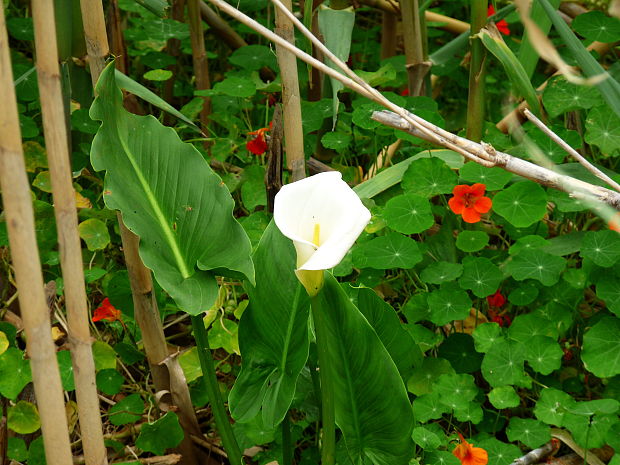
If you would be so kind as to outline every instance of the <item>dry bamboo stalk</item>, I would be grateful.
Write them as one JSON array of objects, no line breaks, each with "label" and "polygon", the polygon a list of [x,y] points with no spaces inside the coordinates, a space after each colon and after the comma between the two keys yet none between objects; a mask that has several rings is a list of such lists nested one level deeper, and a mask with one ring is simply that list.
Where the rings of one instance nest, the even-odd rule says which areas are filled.
[{"label": "dry bamboo stalk", "polygon": [[398,18],[396,14],[384,11],[382,13],[381,42],[381,60],[394,56],[396,53],[396,48],[397,36],[396,32],[397,28]]},{"label": "dry bamboo stalk", "polygon": [[105,60],[109,53],[109,49],[106,29],[101,0],[80,0],[80,5],[87,51],[93,89],[99,77],[105,66]]},{"label": "dry bamboo stalk", "polygon": [[[208,63],[206,54],[204,34],[200,12],[199,4],[200,0],[188,0],[187,4],[188,8],[188,15],[194,72],[196,80],[196,89],[203,90],[210,88],[210,81]],[[210,110],[210,99],[203,96],[203,107],[200,114],[201,126],[202,130],[206,131],[208,126]]]},{"label": "dry bamboo stalk", "polygon": [[45,139],[50,171],[57,228],[62,272],[64,283],[69,338],[75,382],[80,427],[86,465],[107,465],[107,454],[103,439],[99,402],[96,389],[95,368],[91,345],[92,341],[89,326],[80,239],[74,189],[72,183],[67,131],[58,61],[54,15],[54,4],[46,0],[32,0],[35,37],[36,63],[40,94]]},{"label": "dry bamboo stalk", "polygon": [[0,116],[0,184],[12,258],[19,295],[19,300],[27,341],[27,351],[31,361],[32,376],[41,422],[46,459],[49,465],[67,465],[72,463],[72,458],[61,382],[56,356],[56,349],[52,338],[49,311],[44,292],[44,285],[35,233],[34,217],[31,194],[27,177],[21,142],[21,134],[9,50],[9,45],[3,8],[0,8],[0,100],[3,106]]},{"label": "dry bamboo stalk", "polygon": [[[305,163],[301,111],[301,104],[296,59],[294,55],[277,44],[276,50],[282,81],[282,91],[284,134],[284,141],[287,164],[287,168],[292,171],[292,182],[305,178]],[[294,28],[292,23],[283,13],[280,9],[276,9],[276,33],[290,43],[294,45]],[[291,0],[285,0],[282,2],[289,11],[293,10]]]},{"label": "dry bamboo stalk", "polygon": [[406,59],[406,66],[408,77],[408,87],[409,95],[414,96],[419,96],[424,94],[424,78],[430,69],[431,63],[425,59],[421,19],[420,17],[418,0],[400,0],[403,29],[403,36]]},{"label": "dry bamboo stalk", "polygon": [[234,29],[203,1],[201,0],[199,5],[202,17],[213,30],[231,49],[235,50],[248,44]]}]

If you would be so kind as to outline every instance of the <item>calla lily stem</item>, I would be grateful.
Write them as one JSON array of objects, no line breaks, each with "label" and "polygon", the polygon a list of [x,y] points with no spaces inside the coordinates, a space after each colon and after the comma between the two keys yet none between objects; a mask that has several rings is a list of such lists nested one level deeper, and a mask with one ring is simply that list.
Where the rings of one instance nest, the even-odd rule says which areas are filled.
[{"label": "calla lily stem", "polygon": [[221,395],[217,381],[214,363],[208,340],[208,335],[201,315],[191,317],[192,324],[205,386],[218,431],[222,439],[223,446],[227,454],[230,463],[236,465],[242,464],[242,455],[231,426]]},{"label": "calla lily stem", "polygon": [[311,298],[311,306],[316,338],[319,363],[319,370],[321,389],[322,438],[321,455],[321,465],[334,465],[335,461],[336,438],[335,437],[335,405],[333,379],[329,371],[329,350],[326,343],[325,345],[327,328],[325,325],[324,312],[327,310],[322,303],[323,301],[320,290],[319,293]]}]

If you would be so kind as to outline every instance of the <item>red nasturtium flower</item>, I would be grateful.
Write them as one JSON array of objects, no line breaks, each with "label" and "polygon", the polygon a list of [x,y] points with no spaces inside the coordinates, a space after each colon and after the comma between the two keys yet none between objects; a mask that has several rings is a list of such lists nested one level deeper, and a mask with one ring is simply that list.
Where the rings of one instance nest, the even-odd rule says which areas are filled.
[{"label": "red nasturtium flower", "polygon": [[457,185],[453,190],[453,196],[448,202],[450,209],[456,214],[461,214],[464,221],[468,223],[475,223],[480,221],[480,214],[488,212],[492,206],[492,202],[490,198],[483,196],[487,187],[483,184],[477,183],[472,186],[464,185]]},{"label": "red nasturtium flower", "polygon": [[248,133],[246,134],[256,136],[252,139],[247,141],[246,148],[251,152],[256,155],[261,155],[265,153],[268,147],[264,134],[271,129],[271,123],[269,127],[262,128]]},{"label": "red nasturtium flower", "polygon": [[[510,35],[510,31],[507,22],[503,19],[495,23],[498,30],[504,35]],[[487,17],[489,17],[495,14],[495,10],[492,4],[491,3],[488,7],[487,13]]]},{"label": "red nasturtium flower", "polygon": [[464,439],[461,433],[458,433],[461,443],[456,447],[452,453],[460,460],[462,465],[486,465],[488,462],[488,456],[487,451],[481,448],[472,446],[474,445],[469,443]]},{"label": "red nasturtium flower", "polygon": [[92,319],[93,322],[104,320],[112,322],[114,321],[121,320],[121,311],[117,309],[110,303],[109,298],[106,297],[98,308],[94,312]]},{"label": "red nasturtium flower", "polygon": [[505,298],[501,293],[499,288],[494,294],[486,297],[489,306],[498,308],[503,306],[506,302]]}]

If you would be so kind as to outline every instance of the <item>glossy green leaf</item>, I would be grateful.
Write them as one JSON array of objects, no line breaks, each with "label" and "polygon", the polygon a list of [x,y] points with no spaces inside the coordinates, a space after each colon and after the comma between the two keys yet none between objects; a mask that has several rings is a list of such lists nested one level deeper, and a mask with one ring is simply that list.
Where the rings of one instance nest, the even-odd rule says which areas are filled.
[{"label": "glossy green leaf", "polygon": [[576,403],[570,395],[562,391],[552,388],[544,388],[541,392],[538,400],[534,409],[535,417],[548,424],[554,425],[559,427],[563,426],[563,422],[566,410]]},{"label": "glossy green leaf", "polygon": [[480,250],[487,246],[489,239],[489,235],[482,231],[476,231],[464,230],[459,233],[456,240],[456,247],[461,250],[465,252],[475,252]]},{"label": "glossy green leaf", "polygon": [[516,385],[523,386],[527,384],[524,372],[524,361],[525,357],[523,345],[512,341],[499,340],[493,345],[485,355],[482,364],[481,370],[484,377],[492,387],[496,387],[506,385]]},{"label": "glossy green leaf", "polygon": [[432,450],[436,449],[441,445],[441,441],[437,434],[427,428],[423,427],[415,427],[412,432],[412,438],[415,443],[420,447],[425,450]]},{"label": "glossy green leaf", "polygon": [[383,212],[383,217],[389,227],[404,234],[415,234],[420,233],[430,228],[434,223],[434,217],[431,210],[431,205],[427,199],[417,195],[407,194],[394,197],[387,202]]},{"label": "glossy green leaf", "polygon": [[32,381],[32,377],[30,367],[30,361],[24,358],[22,351],[13,347],[9,347],[5,352],[0,355],[0,395],[10,399],[14,400],[28,383]]},{"label": "glossy green leaf", "polygon": [[152,423],[147,423],[143,424],[139,435],[136,441],[135,445],[144,451],[159,455],[163,455],[167,449],[176,447],[184,438],[184,433],[177,416],[174,412],[168,412],[162,417]]},{"label": "glossy green leaf", "polygon": [[498,59],[510,81],[514,89],[516,95],[525,99],[534,113],[540,114],[541,110],[537,94],[525,70],[511,49],[507,46],[497,28],[487,27],[483,27],[476,36],[480,39],[485,48],[490,52]]},{"label": "glossy green leaf", "polygon": [[57,358],[61,379],[63,390],[67,391],[71,391],[75,390],[74,374],[70,351],[68,350],[62,350],[57,352]]},{"label": "glossy green leaf", "polygon": [[38,409],[34,404],[20,399],[15,405],[9,407],[7,413],[7,427],[19,434],[28,434],[33,433],[39,429],[41,425]]},{"label": "glossy green leaf", "polygon": [[124,382],[125,382],[124,378],[117,370],[111,369],[106,369],[98,372],[96,376],[96,384],[98,389],[102,392],[107,395],[115,395],[119,393]]},{"label": "glossy green leaf", "polygon": [[558,330],[556,322],[551,321],[547,318],[543,317],[540,313],[535,312],[534,312],[517,315],[508,330],[508,336],[514,340],[526,344],[530,337],[539,336],[546,336],[550,338],[557,339],[558,335]]},{"label": "glossy green leaf", "polygon": [[112,369],[116,368],[116,354],[114,350],[110,345],[102,341],[98,340],[93,343],[92,348],[93,356],[96,370]]},{"label": "glossy green leaf", "polygon": [[608,43],[620,40],[620,20],[615,17],[611,17],[598,10],[593,10],[579,15],[575,17],[571,25],[575,32],[590,40]]},{"label": "glossy green leaf", "polygon": [[458,458],[451,453],[451,452],[439,450],[432,450],[425,453],[425,462],[429,464],[442,465],[457,465],[461,464]]},{"label": "glossy green leaf", "polygon": [[350,133],[338,132],[326,132],[321,139],[322,145],[326,148],[335,150],[340,152],[350,145],[353,139],[352,135]]},{"label": "glossy green leaf", "polygon": [[422,260],[422,256],[418,245],[414,240],[399,233],[389,233],[388,235],[377,237],[369,241],[357,245],[353,250],[353,262],[354,266],[362,268],[388,269],[389,268],[402,268],[406,269],[411,268]]},{"label": "glossy green leaf", "polygon": [[242,177],[241,194],[244,207],[251,212],[255,210],[259,206],[267,206],[267,196],[265,186],[265,168],[259,165],[252,164],[245,168]]},{"label": "glossy green leaf", "polygon": [[458,263],[453,263],[440,261],[433,263],[428,266],[421,272],[420,277],[424,282],[432,284],[440,284],[444,282],[451,282],[457,279],[462,274],[463,268],[462,264]]},{"label": "glossy green leaf", "polygon": [[459,171],[459,177],[464,181],[471,183],[480,183],[485,185],[487,191],[493,191],[502,189],[510,180],[513,175],[507,171],[497,167],[488,168],[474,162],[466,162]]},{"label": "glossy green leaf", "polygon": [[247,422],[262,410],[262,421],[266,427],[274,427],[282,421],[292,402],[298,377],[307,360],[309,347],[307,324],[308,320],[309,302],[307,295],[294,273],[296,265],[296,253],[291,241],[282,235],[272,221],[265,232],[254,255],[257,273],[256,286],[247,285],[250,303],[241,318],[239,329],[239,340],[242,359],[242,368],[229,397],[232,416],[237,420]]},{"label": "glossy green leaf", "polygon": [[433,392],[437,392],[441,403],[448,406],[453,409],[464,409],[476,397],[478,390],[475,384],[473,376],[468,374],[444,374],[437,379],[433,386]]},{"label": "glossy green leaf", "polygon": [[471,300],[466,292],[453,283],[446,283],[441,285],[440,289],[432,291],[428,296],[428,304],[430,311],[430,321],[438,325],[444,325],[456,320],[463,320],[468,316],[472,304]]},{"label": "glossy green leaf", "polygon": [[227,58],[231,63],[235,65],[248,70],[257,71],[264,67],[268,67],[273,70],[277,70],[277,59],[272,49],[264,45],[249,45],[238,48]]},{"label": "glossy green leaf", "polygon": [[352,299],[353,304],[357,307],[374,329],[393,360],[402,378],[406,381],[409,377],[414,367],[422,362],[423,355],[411,336],[404,328],[395,310],[370,288],[345,287],[346,291]]},{"label": "glossy green leaf", "polygon": [[495,195],[493,199],[493,211],[503,217],[516,227],[527,227],[542,219],[546,213],[547,201],[547,197],[545,191],[539,184],[529,181],[525,181],[516,183]]},{"label": "glossy green leaf", "polygon": [[620,117],[607,109],[605,106],[599,106],[589,111],[586,121],[586,125],[585,139],[587,143],[597,146],[606,156],[615,156],[620,148]]},{"label": "glossy green leaf", "polygon": [[79,224],[78,228],[80,237],[83,239],[87,246],[88,250],[92,251],[103,250],[110,242],[110,236],[106,224],[101,220],[94,218],[90,218]]},{"label": "glossy green leaf", "polygon": [[431,393],[433,384],[441,376],[445,374],[452,374],[456,373],[454,369],[448,361],[442,358],[425,357],[423,360],[421,365],[415,369],[407,383],[407,387],[408,391],[418,396]]},{"label": "glossy green leaf", "polygon": [[620,374],[620,340],[617,335],[620,334],[620,319],[613,317],[602,319],[591,328],[584,334],[581,357],[587,370],[601,378],[605,378]]},{"label": "glossy green leaf", "polygon": [[604,300],[607,308],[618,316],[620,316],[620,288],[617,275],[613,274],[604,274],[596,283],[596,296]]},{"label": "glossy green leaf", "polygon": [[439,402],[439,394],[435,393],[421,395],[415,398],[412,405],[415,422],[425,422],[431,419],[440,419],[444,413],[450,412],[451,408]]},{"label": "glossy green leaf", "polygon": [[584,258],[592,260],[598,266],[607,268],[612,266],[620,260],[620,234],[611,230],[601,230],[599,231],[588,231],[583,238],[581,246],[580,255]]},{"label": "glossy green leaf", "polygon": [[7,443],[7,456],[9,459],[21,462],[25,462],[28,456],[25,442],[22,438],[18,437],[9,437]]},{"label": "glossy green leaf", "polygon": [[538,295],[539,291],[537,286],[531,282],[527,282],[512,290],[508,296],[509,302],[515,305],[522,306],[528,305],[534,301]]},{"label": "glossy green leaf", "polygon": [[173,75],[172,71],[167,69],[154,69],[146,72],[143,77],[147,80],[160,82],[162,81],[166,81],[172,77]]},{"label": "glossy green leaf", "polygon": [[338,282],[326,271],[324,287],[313,300],[313,312],[319,312],[325,326],[327,339],[319,342],[327,345],[329,361],[328,367],[320,366],[321,370],[328,369],[328,375],[333,379],[334,387],[336,422],[343,433],[349,455],[354,463],[361,463],[364,458],[380,465],[401,465],[409,460],[413,454],[411,435],[413,420],[410,404],[406,390],[396,366],[374,330],[366,319],[352,303]]},{"label": "glossy green leaf", "polygon": [[511,274],[514,279],[518,281],[522,281],[526,279],[534,279],[539,281],[546,286],[550,286],[558,282],[561,273],[564,269],[566,265],[566,259],[535,250],[524,250],[515,256],[505,265],[505,271]]},{"label": "glossy green leaf", "polygon": [[111,424],[118,426],[133,423],[135,423],[141,419],[144,408],[144,403],[139,394],[131,394],[112,406],[108,412],[108,417]]},{"label": "glossy green leaf", "polygon": [[516,459],[522,455],[522,453],[516,445],[512,444],[507,444],[498,440],[498,439],[492,437],[481,440],[474,446],[482,448],[487,451],[489,459],[489,465],[509,465]]},{"label": "glossy green leaf", "polygon": [[494,407],[498,409],[501,409],[517,407],[520,403],[520,399],[512,386],[500,386],[492,389],[488,394],[489,400]]},{"label": "glossy green leaf", "polygon": [[603,100],[596,88],[588,86],[579,85],[571,83],[562,76],[558,76],[551,79],[545,88],[542,98],[545,108],[551,117],[555,117],[570,111],[581,109],[588,109],[603,104]]},{"label": "glossy green leaf", "polygon": [[252,97],[256,92],[256,85],[252,80],[239,77],[231,76],[217,83],[213,87],[213,91],[220,94],[231,96],[231,97],[246,98]]},{"label": "glossy green leaf", "polygon": [[521,250],[531,250],[543,247],[550,244],[550,242],[542,237],[538,235],[528,235],[519,238],[509,249],[508,251],[510,255],[514,255],[518,254]]},{"label": "glossy green leaf", "polygon": [[482,356],[475,351],[473,338],[469,334],[461,333],[453,333],[448,338],[443,341],[438,350],[438,356],[449,360],[451,364],[457,373],[473,373],[479,370],[481,365]]},{"label": "glossy green leaf", "polygon": [[595,415],[592,417],[580,416],[567,413],[562,424],[571,432],[576,443],[582,447],[601,447],[605,445],[607,432],[618,420],[617,415]]},{"label": "glossy green leaf", "polygon": [[412,162],[403,176],[401,184],[405,192],[409,194],[416,194],[425,197],[432,197],[438,194],[444,194],[451,193],[454,187],[457,183],[457,175],[449,167],[445,162],[438,158],[433,157],[431,158],[421,158]]},{"label": "glossy green leaf", "polygon": [[223,273],[225,269],[243,273],[253,281],[253,267],[249,256],[251,245],[243,229],[232,216],[233,202],[227,189],[195,148],[180,141],[175,131],[162,125],[152,116],[141,117],[128,113],[123,107],[121,94],[114,81],[114,69],[112,63],[102,73],[97,87],[99,95],[91,108],[91,117],[104,121],[93,142],[91,160],[95,170],[106,170],[104,199],[108,208],[121,210],[126,226],[140,237],[140,255],[146,266],[153,270],[158,283],[173,297],[180,308],[194,315],[212,306],[217,295],[216,272]]},{"label": "glossy green leaf", "polygon": [[[351,41],[353,30],[355,23],[355,13],[353,8],[335,9],[322,5],[318,10],[318,20],[319,30],[326,46],[336,57],[345,62],[348,60],[351,46]],[[339,104],[338,93],[345,86],[335,78],[329,77],[332,89],[332,111],[334,127],[337,117]],[[339,70],[337,66],[328,59],[326,59],[327,65],[334,69]]]},{"label": "glossy green leaf", "polygon": [[523,341],[525,348],[525,356],[526,360],[533,370],[544,375],[548,375],[560,368],[562,359],[564,354],[557,341],[550,337],[538,335],[529,337]]},{"label": "glossy green leaf", "polygon": [[6,334],[2,331],[0,331],[0,355],[1,355],[8,349],[9,345],[9,341]]},{"label": "glossy green leaf", "polygon": [[500,284],[504,278],[499,268],[488,259],[483,257],[466,257],[463,261],[463,273],[458,282],[461,288],[469,290],[477,297],[482,298],[494,294],[498,289]]}]

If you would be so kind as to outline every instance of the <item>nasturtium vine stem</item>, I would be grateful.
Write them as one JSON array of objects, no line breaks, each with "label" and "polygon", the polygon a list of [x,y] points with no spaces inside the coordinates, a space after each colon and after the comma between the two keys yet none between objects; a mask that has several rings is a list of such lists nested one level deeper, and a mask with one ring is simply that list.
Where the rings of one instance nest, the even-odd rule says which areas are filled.
[{"label": "nasturtium vine stem", "polygon": [[319,370],[321,389],[322,440],[321,453],[321,465],[334,465],[335,461],[336,438],[335,437],[335,403],[333,381],[329,369],[329,351],[326,343],[328,330],[325,324],[325,319],[324,312],[329,310],[324,308],[321,297],[319,292],[319,295],[313,296],[311,300],[311,306],[316,338],[319,363]]},{"label": "nasturtium vine stem", "polygon": [[214,363],[208,340],[208,335],[203,322],[202,315],[191,316],[192,325],[205,386],[218,431],[222,439],[223,446],[228,456],[230,464],[239,465],[243,463],[241,452],[233,432],[224,404],[217,381]]}]

